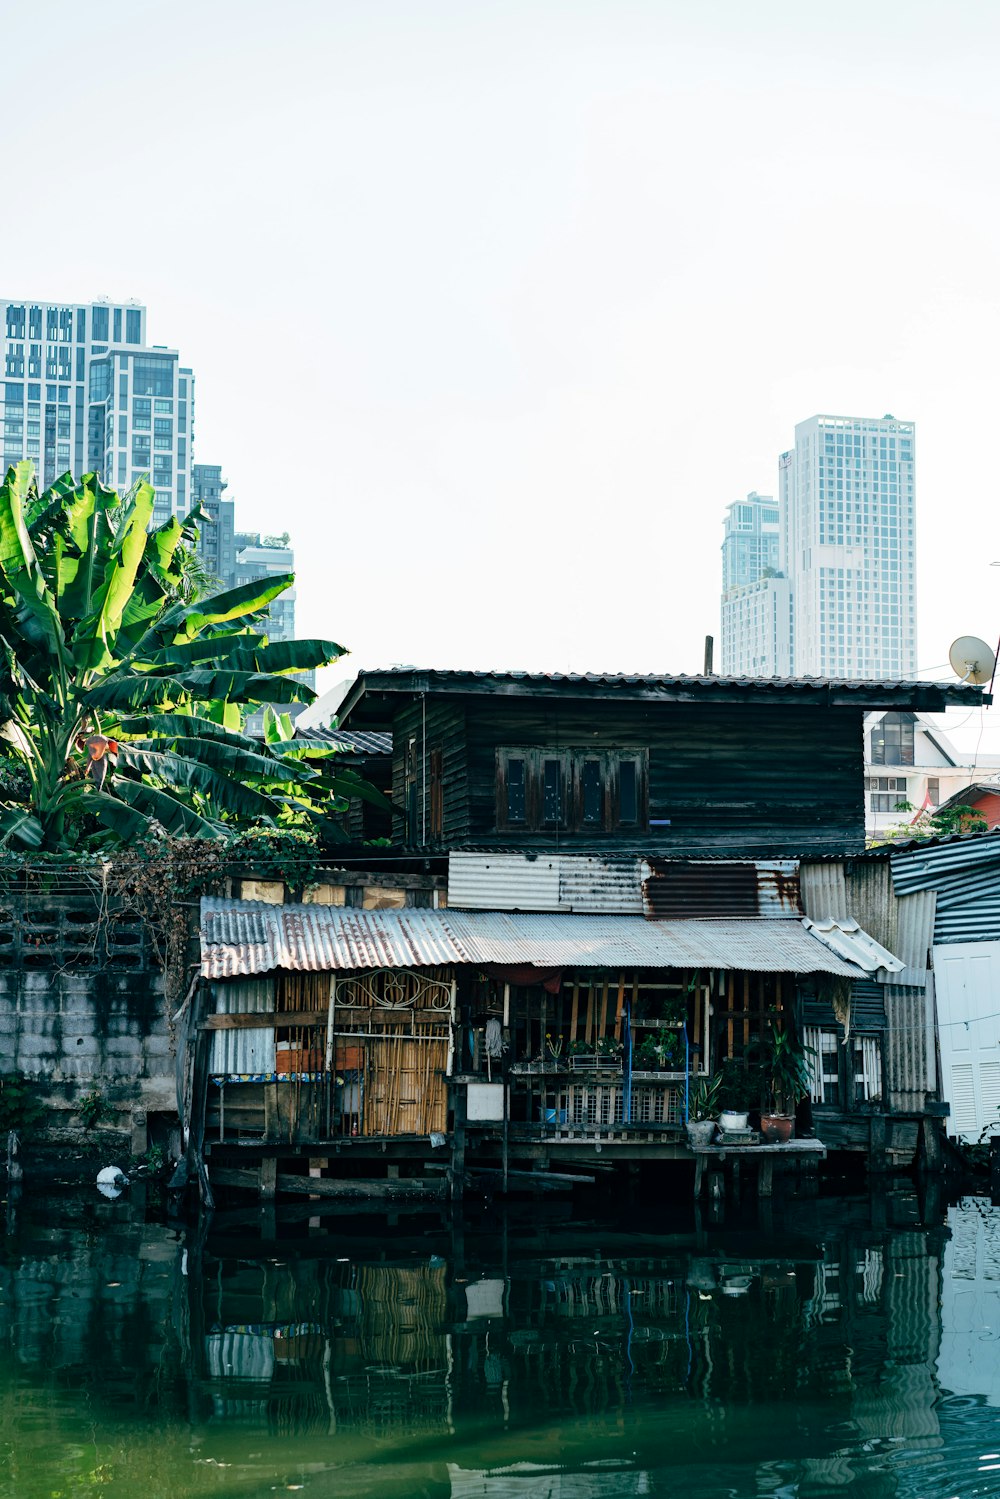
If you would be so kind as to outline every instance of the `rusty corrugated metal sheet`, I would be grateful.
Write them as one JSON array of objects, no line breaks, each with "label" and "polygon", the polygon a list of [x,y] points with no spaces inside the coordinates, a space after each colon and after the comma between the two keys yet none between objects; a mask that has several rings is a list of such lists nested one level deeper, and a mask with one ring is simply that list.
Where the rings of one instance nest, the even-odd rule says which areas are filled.
[{"label": "rusty corrugated metal sheet", "polygon": [[769,972],[825,972],[858,978],[864,969],[837,956],[794,919],[650,921],[643,917],[422,910],[371,911],[324,906],[274,906],[206,898],[202,899],[202,954],[204,975],[213,979],[260,973],[276,967],[314,971],[493,963],[573,968],[635,967],[714,968]]},{"label": "rusty corrugated metal sheet", "polygon": [[802,915],[797,863],[793,860],[711,861],[670,860],[647,857],[642,887],[643,909],[649,917],[664,919],[693,917],[776,918]]},{"label": "rusty corrugated metal sheet", "polygon": [[538,853],[537,857],[515,852],[452,851],[449,856],[448,909],[643,914],[640,887],[640,861],[637,855],[571,855]]}]

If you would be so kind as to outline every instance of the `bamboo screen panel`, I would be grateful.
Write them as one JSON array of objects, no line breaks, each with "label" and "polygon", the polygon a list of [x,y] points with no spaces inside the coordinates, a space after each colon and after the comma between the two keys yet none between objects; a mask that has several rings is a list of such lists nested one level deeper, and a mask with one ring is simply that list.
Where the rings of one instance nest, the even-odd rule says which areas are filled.
[{"label": "bamboo screen panel", "polygon": [[330,972],[292,971],[279,970],[276,975],[275,996],[277,1012],[323,1012],[329,1009],[332,976]]},{"label": "bamboo screen panel", "polygon": [[448,1047],[446,1039],[416,1038],[396,1034],[377,1039],[368,1039],[362,1047],[362,1134],[368,1136],[425,1134],[446,1129],[447,1113],[445,1077]]}]

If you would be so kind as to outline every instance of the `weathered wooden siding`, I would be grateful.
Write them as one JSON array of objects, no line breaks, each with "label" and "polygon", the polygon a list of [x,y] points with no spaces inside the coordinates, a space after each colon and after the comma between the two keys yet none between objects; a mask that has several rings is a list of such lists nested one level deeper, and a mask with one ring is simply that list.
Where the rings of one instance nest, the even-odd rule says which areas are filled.
[{"label": "weathered wooden siding", "polygon": [[[500,746],[604,749],[649,748],[649,820],[670,819],[670,827],[624,828],[616,832],[560,833],[561,846],[656,845],[681,853],[698,851],[796,853],[812,849],[864,847],[862,712],[848,707],[822,710],[794,705],[663,704],[651,708],[638,704],[495,700],[470,702],[464,715],[453,709],[436,734],[430,728],[432,699],[428,699],[428,745],[442,737],[446,721],[453,775],[467,771],[467,784],[445,784],[445,844],[495,842],[517,847],[551,847],[554,832],[496,828],[496,754]],[[420,703],[396,718],[396,768],[401,790],[403,738],[420,731]],[[463,727],[468,740],[467,756],[462,754]]]},{"label": "weathered wooden siding", "polygon": [[[428,845],[448,846],[462,842],[468,837],[469,821],[468,781],[466,769],[465,712],[461,706],[439,698],[429,697],[410,703],[396,714],[393,724],[393,762],[392,795],[394,804],[405,814],[407,806],[406,759],[409,743],[413,740],[416,753],[417,781],[416,790],[417,836],[408,838],[404,819],[395,819],[394,840],[419,845],[426,820]],[[436,750],[441,750],[443,803],[443,838],[431,838],[431,755]]]}]

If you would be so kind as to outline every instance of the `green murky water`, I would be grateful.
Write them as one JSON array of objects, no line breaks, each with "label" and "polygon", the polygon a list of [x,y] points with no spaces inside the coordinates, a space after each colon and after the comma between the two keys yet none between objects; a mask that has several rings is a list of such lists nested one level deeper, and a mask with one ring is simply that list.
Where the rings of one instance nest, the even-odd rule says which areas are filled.
[{"label": "green murky water", "polygon": [[0,1496],[168,1498],[302,1493],[310,1499],[414,1495],[437,1499],[621,1499],[625,1496],[909,1496],[918,1499],[1000,1493],[1000,1211],[977,1199],[939,1210],[910,1196],[808,1202],[726,1224],[696,1223],[690,1208],[656,1222],[636,1206],[605,1222],[568,1222],[568,1208],[516,1210],[455,1225],[427,1212],[377,1219],[357,1213],[219,1214],[205,1234],[149,1219],[136,1199],[32,1198],[10,1205],[0,1245]]}]

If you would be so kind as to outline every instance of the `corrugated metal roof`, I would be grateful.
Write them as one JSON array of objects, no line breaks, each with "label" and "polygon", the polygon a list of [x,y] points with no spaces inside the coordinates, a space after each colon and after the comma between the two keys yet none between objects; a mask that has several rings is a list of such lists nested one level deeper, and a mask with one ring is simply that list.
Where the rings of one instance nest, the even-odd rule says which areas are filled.
[{"label": "corrugated metal roof", "polygon": [[343,753],[368,756],[379,755],[392,755],[392,737],[391,733],[354,731],[324,727],[306,729],[296,729],[294,737],[297,742],[313,742],[328,747],[332,746]]},{"label": "corrugated metal roof", "polygon": [[891,865],[894,883],[898,895],[905,895],[915,890],[934,888],[942,877],[957,872],[966,872],[990,866],[1000,866],[1000,837],[989,834],[932,841],[908,847],[905,851],[892,854]]},{"label": "corrugated metal roof", "polygon": [[680,688],[703,692],[751,689],[808,692],[849,691],[860,699],[868,697],[874,702],[887,693],[894,698],[930,690],[939,692],[955,703],[978,703],[982,696],[981,689],[971,684],[910,679],[854,679],[809,677],[765,677],[692,674],[589,673],[532,672],[512,670],[452,670],[401,667],[370,670],[360,673],[351,697],[359,684],[375,685],[381,678],[387,685],[404,684],[415,678],[430,688],[462,688],[464,684],[486,686],[530,686]]},{"label": "corrugated metal roof", "polygon": [[[374,911],[313,905],[275,906],[205,897],[201,905],[203,974],[213,979],[261,973],[276,967],[315,971],[464,964],[481,966],[492,963],[575,968],[634,967],[711,968],[776,972],[827,972],[855,978],[868,969],[833,952],[798,920],[705,920],[651,921],[635,916],[540,914],[411,909]],[[864,958],[869,950],[859,941],[858,952]]]},{"label": "corrugated metal roof", "polygon": [[903,970],[904,964],[859,926],[856,921],[849,919],[815,921],[805,917],[803,924],[808,931],[832,951],[868,973],[882,972],[898,974]]},{"label": "corrugated metal roof", "polygon": [[469,852],[453,851],[449,854],[448,909],[642,914],[641,881],[641,861],[637,855],[580,855]]}]

